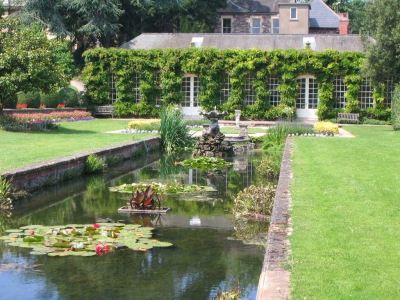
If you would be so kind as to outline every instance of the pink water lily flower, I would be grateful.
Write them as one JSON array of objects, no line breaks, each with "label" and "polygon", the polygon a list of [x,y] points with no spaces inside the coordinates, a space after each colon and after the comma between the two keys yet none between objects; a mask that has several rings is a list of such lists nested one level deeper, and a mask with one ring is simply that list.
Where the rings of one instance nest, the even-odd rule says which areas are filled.
[{"label": "pink water lily flower", "polygon": [[100,225],[96,223],[92,225],[94,226],[93,227],[97,229],[100,228]]},{"label": "pink water lily flower", "polygon": [[101,245],[97,245],[95,248],[95,250],[96,254],[102,253],[100,252],[103,250],[103,246]]}]

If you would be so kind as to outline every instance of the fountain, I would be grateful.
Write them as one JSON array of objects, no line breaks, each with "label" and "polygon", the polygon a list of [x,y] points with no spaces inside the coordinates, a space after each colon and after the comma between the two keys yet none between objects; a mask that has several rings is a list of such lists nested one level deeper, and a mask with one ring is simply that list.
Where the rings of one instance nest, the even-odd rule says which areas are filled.
[{"label": "fountain", "polygon": [[202,115],[209,119],[211,123],[210,125],[204,125],[204,128],[202,136],[197,142],[194,148],[193,157],[199,156],[216,157],[222,158],[223,157],[230,157],[234,156],[233,145],[229,141],[225,141],[225,135],[221,133],[219,128],[218,121],[220,118],[228,114],[225,110],[221,113],[216,110],[213,110],[209,112],[201,112],[200,115]]}]

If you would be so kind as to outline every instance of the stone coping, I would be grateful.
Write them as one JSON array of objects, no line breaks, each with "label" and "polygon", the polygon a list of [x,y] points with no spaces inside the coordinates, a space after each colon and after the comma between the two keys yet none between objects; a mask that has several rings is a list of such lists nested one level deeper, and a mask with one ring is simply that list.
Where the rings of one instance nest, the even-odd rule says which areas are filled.
[{"label": "stone coping", "polygon": [[262,271],[260,276],[256,300],[280,300],[290,298],[290,271],[285,269],[288,262],[287,257],[290,252],[288,248],[289,244],[287,237],[292,232],[289,212],[290,204],[290,185],[292,178],[291,157],[292,137],[287,137],[281,164],[281,169],[277,188],[272,213]]}]

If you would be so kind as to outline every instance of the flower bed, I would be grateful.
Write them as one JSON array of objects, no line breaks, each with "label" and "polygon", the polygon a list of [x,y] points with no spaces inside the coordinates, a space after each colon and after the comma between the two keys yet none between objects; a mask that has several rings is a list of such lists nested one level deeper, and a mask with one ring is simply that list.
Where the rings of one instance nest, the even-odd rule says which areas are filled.
[{"label": "flower bed", "polygon": [[77,111],[55,111],[48,114],[40,113],[15,113],[11,114],[11,117],[15,118],[18,122],[22,123],[27,122],[38,122],[48,120],[55,122],[68,121],[86,120],[93,119],[90,112],[81,111],[75,110]]},{"label": "flower bed", "polygon": [[50,130],[56,127],[56,123],[59,123],[63,121],[71,122],[76,121],[88,120],[95,119],[91,116],[90,112],[76,110],[74,111],[54,111],[50,113],[41,113],[37,112],[33,113],[13,113],[8,115],[4,117],[0,125],[4,130],[15,131],[45,131]]}]

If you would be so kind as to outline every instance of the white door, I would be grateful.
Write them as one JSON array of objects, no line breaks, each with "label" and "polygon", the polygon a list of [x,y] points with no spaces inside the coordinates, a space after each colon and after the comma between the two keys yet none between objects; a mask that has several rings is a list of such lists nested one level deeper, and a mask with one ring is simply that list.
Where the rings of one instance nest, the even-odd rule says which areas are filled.
[{"label": "white door", "polygon": [[317,115],[316,115],[318,103],[318,87],[315,78],[308,76],[300,77],[296,80],[299,86],[296,102],[296,109],[297,117],[299,118],[314,119],[318,119]]},{"label": "white door", "polygon": [[199,78],[195,75],[185,75],[182,80],[182,91],[184,94],[184,98],[181,104],[183,112],[186,116],[199,116],[199,104],[198,100],[199,88]]}]

